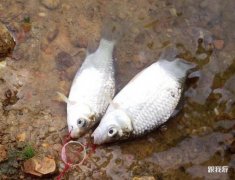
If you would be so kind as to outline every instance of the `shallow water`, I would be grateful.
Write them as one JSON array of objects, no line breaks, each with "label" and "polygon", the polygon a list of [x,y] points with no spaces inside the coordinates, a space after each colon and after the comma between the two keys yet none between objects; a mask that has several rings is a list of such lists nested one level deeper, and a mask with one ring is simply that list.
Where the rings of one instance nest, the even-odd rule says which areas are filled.
[{"label": "shallow water", "polygon": [[[95,152],[88,159],[82,170],[72,169],[65,174],[64,179],[102,179],[129,179],[142,176],[152,176],[158,179],[233,179],[235,163],[234,147],[235,109],[235,30],[235,2],[231,0],[224,1],[220,0],[181,0],[168,1],[144,0],[136,1],[132,0],[114,1],[93,0],[83,1],[63,1],[47,0],[47,5],[35,0],[29,1],[18,0],[12,1],[0,0],[0,21],[4,23],[14,35],[17,44],[12,57],[7,58],[7,66],[0,69],[0,142],[7,150],[18,149],[26,142],[32,144],[37,150],[39,154],[55,158],[59,170],[50,179],[57,176],[62,169],[63,165],[60,154],[64,137],[67,133],[66,120],[66,105],[58,100],[56,93],[58,91],[68,95],[70,86],[74,76],[84,59],[88,46],[97,47],[100,37],[100,33],[103,22],[107,18],[127,23],[124,37],[118,44],[115,51],[117,88],[117,92],[137,73],[156,60],[167,47],[177,47],[181,57],[198,64],[198,70],[190,75],[195,78],[188,80],[183,109],[178,115],[170,120],[161,128],[141,138],[98,147]],[[36,179],[24,173],[21,169],[21,162],[8,160],[0,162],[0,177],[16,179],[23,178]],[[216,173],[208,174],[207,166],[223,166],[230,165],[229,173]],[[10,96],[5,96],[8,91],[12,92]],[[88,135],[82,140],[89,141]],[[23,133],[26,137],[21,139]]]}]

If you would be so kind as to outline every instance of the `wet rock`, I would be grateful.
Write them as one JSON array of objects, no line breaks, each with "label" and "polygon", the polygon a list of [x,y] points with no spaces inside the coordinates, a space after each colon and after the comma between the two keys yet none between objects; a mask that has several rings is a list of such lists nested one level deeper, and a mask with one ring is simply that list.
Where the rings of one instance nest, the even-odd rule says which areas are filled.
[{"label": "wet rock", "polygon": [[224,87],[232,93],[234,94],[235,92],[235,75],[234,75],[230,77],[226,82]]},{"label": "wet rock", "polygon": [[63,52],[58,53],[56,57],[55,58],[56,63],[58,71],[59,70],[64,70],[72,66],[73,64],[74,66],[74,62],[71,55],[66,52],[62,51]]},{"label": "wet rock", "polygon": [[0,146],[0,162],[1,162],[7,159],[7,152],[5,146],[1,145]]},{"label": "wet rock", "polygon": [[155,164],[156,164],[165,170],[170,169],[175,169],[185,164],[191,163],[195,165],[198,165],[210,159],[216,152],[221,150],[225,148],[220,142],[224,142],[228,140],[233,138],[231,134],[215,133],[211,133],[211,134],[201,137],[196,137],[188,138],[183,141],[177,146],[170,149],[169,150],[157,153],[154,153],[152,157],[147,160]]},{"label": "wet rock", "polygon": [[42,5],[43,5],[47,8],[51,10],[53,10],[59,7],[61,3],[60,0],[41,0]]},{"label": "wet rock", "polygon": [[13,38],[7,28],[0,22],[0,58],[3,58],[9,56],[12,52],[15,46],[15,42]]},{"label": "wet rock", "polygon": [[212,91],[216,94],[221,94],[222,97],[218,100],[218,103],[222,103],[226,102],[226,112],[232,111],[231,110],[232,106],[233,107],[235,100],[234,94],[235,90],[235,84],[234,86],[235,79],[235,75],[231,77],[230,77],[226,82],[223,88],[218,88],[213,90],[215,91]]},{"label": "wet rock", "polygon": [[200,77],[196,84],[197,84],[196,88],[191,87],[186,91],[185,95],[189,97],[190,97],[191,100],[200,104],[204,104],[206,101],[208,97],[211,93],[212,91],[211,87],[213,82],[214,74],[209,71],[205,68],[200,73]]},{"label": "wet rock", "polygon": [[40,166],[37,167],[36,165],[35,170],[40,173],[45,175],[46,174],[52,173],[56,170],[56,166],[55,161],[56,160],[49,158],[46,157],[42,159],[40,163]]},{"label": "wet rock", "polygon": [[41,159],[38,158],[38,157],[34,157],[24,162],[24,172],[27,173],[38,176],[41,176],[55,172],[56,168],[55,160],[51,158],[45,157]]},{"label": "wet rock", "polygon": [[224,41],[222,40],[214,40],[213,43],[215,48],[219,50],[223,49],[224,45]]},{"label": "wet rock", "polygon": [[42,174],[38,172],[35,171],[35,169],[37,161],[36,160],[32,158],[33,159],[30,159],[26,161],[25,160],[23,167],[24,165],[24,172],[27,173],[38,176],[42,176]]}]

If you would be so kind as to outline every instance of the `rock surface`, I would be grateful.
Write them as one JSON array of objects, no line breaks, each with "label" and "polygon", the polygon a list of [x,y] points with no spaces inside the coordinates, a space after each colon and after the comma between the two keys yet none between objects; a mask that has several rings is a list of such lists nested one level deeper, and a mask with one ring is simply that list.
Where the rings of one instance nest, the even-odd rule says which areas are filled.
[{"label": "rock surface", "polygon": [[42,159],[35,157],[32,158],[24,162],[24,172],[34,175],[39,176],[41,176],[55,172],[56,168],[55,160],[47,157],[42,158]]},{"label": "rock surface", "polygon": [[9,56],[12,52],[15,46],[15,42],[12,36],[8,30],[5,26],[5,25],[0,22],[0,58],[3,58]]}]

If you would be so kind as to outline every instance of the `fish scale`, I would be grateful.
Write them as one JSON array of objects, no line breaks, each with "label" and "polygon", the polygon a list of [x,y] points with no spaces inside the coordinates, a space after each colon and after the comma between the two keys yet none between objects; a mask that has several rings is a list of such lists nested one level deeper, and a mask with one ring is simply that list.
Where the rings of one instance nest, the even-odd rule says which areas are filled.
[{"label": "fish scale", "polygon": [[179,103],[182,93],[184,84],[188,70],[196,66],[181,59],[176,59],[172,61],[161,59],[145,69],[138,74],[116,95],[101,121],[99,125],[93,133],[94,139],[94,143],[99,144],[140,136],[155,129],[167,121],[173,113]]},{"label": "fish scale", "polygon": [[173,97],[175,98],[168,98],[171,97],[170,93],[166,93],[165,96],[161,96],[157,94],[158,92],[156,91],[157,96],[153,98],[153,100],[146,104],[142,110],[137,116],[132,118],[132,124],[134,129],[133,134],[137,136],[145,133],[145,131],[150,131],[159,126],[163,124],[170,116],[174,110],[176,105],[176,103],[171,103],[174,102],[178,102],[179,97],[180,99],[180,93],[182,92],[178,92],[177,96]]}]

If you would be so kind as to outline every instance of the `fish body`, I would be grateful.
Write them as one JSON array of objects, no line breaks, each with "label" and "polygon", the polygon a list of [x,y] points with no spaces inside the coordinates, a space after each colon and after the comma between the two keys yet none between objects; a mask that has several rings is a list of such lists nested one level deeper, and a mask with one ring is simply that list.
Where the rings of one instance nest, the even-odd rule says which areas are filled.
[{"label": "fish body", "polygon": [[99,144],[140,136],[149,132],[166,122],[171,116],[180,100],[183,89],[183,85],[187,75],[188,70],[194,67],[193,65],[183,60],[177,59],[170,61],[162,59],[145,69],[135,76],[115,97],[106,112],[99,125],[96,129],[93,134],[95,144]]},{"label": "fish body", "polygon": [[82,135],[86,132],[97,123],[104,114],[109,104],[109,99],[113,98],[115,91],[114,67],[113,62],[113,58],[112,56],[115,42],[104,39],[101,39],[99,46],[95,52],[87,56],[83,63],[81,67],[76,74],[71,87],[68,99],[67,108],[67,119],[68,127],[71,137],[76,138]]}]

